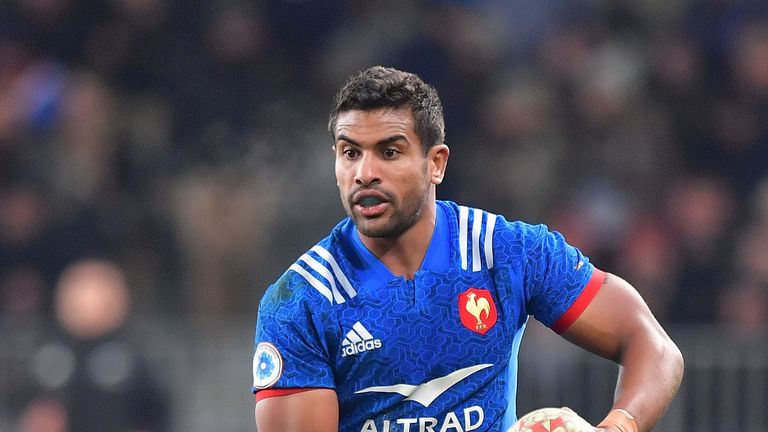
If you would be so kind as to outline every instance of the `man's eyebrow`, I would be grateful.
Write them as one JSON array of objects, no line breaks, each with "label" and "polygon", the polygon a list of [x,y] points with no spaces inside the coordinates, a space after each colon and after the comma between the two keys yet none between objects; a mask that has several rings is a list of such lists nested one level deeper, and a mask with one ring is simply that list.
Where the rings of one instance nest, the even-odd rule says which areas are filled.
[{"label": "man's eyebrow", "polygon": [[[404,135],[400,134],[396,134],[389,137],[380,140],[376,142],[376,146],[380,146],[385,145],[401,140],[407,141],[407,139]],[[343,134],[337,135],[336,141],[344,141],[349,143],[360,148],[361,144],[353,139]]]},{"label": "man's eyebrow", "polygon": [[407,141],[407,139],[404,135],[400,134],[396,134],[381,140],[377,142],[378,146],[390,144],[397,141],[402,140]]},{"label": "man's eyebrow", "polygon": [[343,134],[341,134],[336,137],[336,141],[338,142],[340,141],[344,141],[359,147],[360,145],[359,143],[351,138],[350,138]]}]

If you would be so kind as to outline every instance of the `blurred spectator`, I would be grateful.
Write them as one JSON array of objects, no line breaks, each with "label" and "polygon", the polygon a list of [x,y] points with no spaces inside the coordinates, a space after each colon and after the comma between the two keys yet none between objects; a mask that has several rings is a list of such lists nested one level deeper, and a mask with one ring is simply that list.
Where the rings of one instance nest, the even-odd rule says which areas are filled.
[{"label": "blurred spectator", "polygon": [[731,329],[746,333],[759,333],[768,327],[768,284],[755,280],[736,279],[732,285],[726,287],[719,300],[718,315],[719,321]]},{"label": "blurred spectator", "polygon": [[25,407],[18,424],[18,432],[68,432],[68,428],[67,424],[69,420],[67,411],[60,401],[53,399],[40,398],[32,401]]},{"label": "blurred spectator", "polygon": [[695,176],[679,179],[669,193],[668,211],[672,229],[679,245],[678,264],[679,277],[671,301],[674,309],[670,313],[670,320],[679,323],[698,323],[711,324],[717,321],[717,300],[731,274],[730,262],[723,262],[723,252],[732,249],[730,241],[733,229],[734,211],[731,195],[724,184],[716,179]]},{"label": "blurred spectator", "polygon": [[721,292],[717,300],[719,321],[729,327],[748,334],[759,333],[768,327],[768,178],[764,178],[760,183],[753,197],[745,207],[744,221],[735,236],[733,277]]},{"label": "blurred spectator", "polygon": [[[554,120],[560,117],[556,94],[551,82],[536,75],[530,70],[502,71],[494,78],[495,85],[483,94],[477,132],[453,139],[462,147],[474,146],[476,151],[461,168],[460,174],[464,177],[448,181],[449,193],[462,194],[468,189],[473,189],[472,204],[481,207],[491,208],[500,213],[513,214],[522,219],[534,219],[543,214],[552,204],[552,200],[563,177],[560,172],[565,154],[564,126]],[[497,173],[494,180],[478,191],[473,180],[481,177],[489,171]],[[475,139],[476,143],[463,143]],[[447,192],[441,187],[441,193]]]},{"label": "blurred spectator", "polygon": [[648,304],[651,310],[660,322],[665,324],[671,320],[676,311],[677,305],[673,303],[678,284],[679,254],[676,240],[662,218],[653,215],[634,222],[621,245],[616,264],[619,272],[635,286]]},{"label": "blurred spectator", "polygon": [[183,281],[186,293],[185,309],[193,311],[198,317],[221,316],[242,306],[239,299],[247,298],[253,269],[269,254],[264,252],[275,214],[274,209],[279,197],[267,185],[279,185],[280,175],[265,167],[260,167],[259,174],[244,178],[228,175],[207,175],[199,174],[178,179],[174,188],[175,200],[171,203],[176,223],[175,228],[184,251]]},{"label": "blurred spectator", "polygon": [[111,262],[91,259],[74,263],[65,270],[57,284],[55,310],[57,320],[54,332],[42,338],[38,347],[34,349],[22,375],[29,380],[27,384],[20,384],[19,388],[25,399],[19,419],[19,429],[24,432],[52,431],[145,432],[166,430],[168,423],[168,402],[163,390],[152,375],[138,345],[131,341],[126,332],[130,310],[130,295],[123,271]]},{"label": "blurred spectator", "polygon": [[45,197],[38,188],[30,185],[12,184],[3,189],[0,184],[0,312],[16,317],[27,315],[38,315],[49,312],[52,298],[53,285],[66,257],[59,243],[54,227],[54,215]]}]

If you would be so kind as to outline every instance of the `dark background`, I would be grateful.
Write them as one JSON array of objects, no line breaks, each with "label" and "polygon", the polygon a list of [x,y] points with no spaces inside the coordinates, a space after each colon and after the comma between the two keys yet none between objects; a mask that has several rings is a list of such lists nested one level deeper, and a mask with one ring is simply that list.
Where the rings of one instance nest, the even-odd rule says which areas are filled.
[{"label": "dark background", "polygon": [[[29,321],[52,322],[57,281],[68,265],[85,258],[107,258],[125,272],[133,301],[132,319],[143,332],[138,339],[149,340],[150,357],[181,362],[195,372],[215,362],[237,386],[219,392],[249,398],[251,334],[260,295],[304,250],[324,236],[343,214],[333,178],[331,140],[325,128],[334,93],[352,73],[377,63],[415,72],[438,89],[444,104],[451,157],[446,180],[437,196],[531,222],[545,222],[583,250],[597,266],[625,277],[641,292],[661,322],[672,329],[725,330],[729,336],[766,332],[768,321],[768,3],[761,1],[477,1],[161,0],[0,0],[0,314],[3,339],[16,340]],[[169,383],[177,426],[190,408],[189,387]],[[233,430],[253,415],[239,406],[226,414],[210,406],[210,416],[230,418]],[[225,361],[195,358],[203,349],[222,355],[228,349],[245,357]],[[21,408],[9,403],[0,416],[11,428]],[[25,351],[5,345],[3,355],[14,357]],[[198,385],[207,398],[216,398],[211,386]],[[180,338],[179,346],[166,350],[170,335]]]}]

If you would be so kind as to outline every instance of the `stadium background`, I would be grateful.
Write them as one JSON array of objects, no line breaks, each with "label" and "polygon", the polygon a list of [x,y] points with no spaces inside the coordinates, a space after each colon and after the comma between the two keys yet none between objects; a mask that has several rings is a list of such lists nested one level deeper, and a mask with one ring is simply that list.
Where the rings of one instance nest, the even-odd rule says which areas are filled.
[{"label": "stadium background", "polygon": [[[452,161],[439,196],[533,222],[544,221],[586,252],[600,267],[631,280],[681,346],[688,361],[682,392],[658,430],[765,430],[768,401],[768,73],[768,3],[761,1],[476,1],[163,0],[0,0],[0,431],[20,430],[19,418],[41,384],[34,367],[45,333],[56,326],[52,303],[61,272],[82,258],[108,258],[127,274],[133,305],[126,330],[166,398],[168,431],[240,431],[253,430],[250,349],[257,302],[266,285],[343,216],[333,177],[326,122],[333,93],[351,73],[376,63],[417,72],[438,89],[443,99]],[[616,369],[558,342],[545,329],[532,328],[524,349],[520,408],[567,404],[594,421],[606,410]]]}]

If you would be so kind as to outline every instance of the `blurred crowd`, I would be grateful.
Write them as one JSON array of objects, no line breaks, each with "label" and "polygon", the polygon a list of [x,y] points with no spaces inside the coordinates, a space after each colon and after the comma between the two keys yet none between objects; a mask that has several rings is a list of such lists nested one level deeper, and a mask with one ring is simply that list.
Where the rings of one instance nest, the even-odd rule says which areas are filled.
[{"label": "blurred crowd", "polygon": [[444,101],[452,160],[440,197],[482,207],[531,222],[545,222],[586,251],[599,266],[625,276],[642,291],[664,323],[728,323],[751,328],[768,323],[768,4],[761,1],[648,2],[457,0],[367,2],[306,0],[218,1],[144,0],[2,0],[0,18],[0,312],[5,314],[50,313],[56,279],[71,261],[89,257],[110,259],[125,270],[139,311],[213,316],[253,312],[262,290],[306,247],[325,233],[342,214],[333,181],[326,121],[333,93],[352,72],[377,63],[414,71],[436,86]]},{"label": "blurred crowd", "polygon": [[685,2],[448,0],[371,2],[306,0],[0,0],[0,315],[53,314],[56,280],[71,263],[88,258],[108,259],[125,272],[137,310],[148,313],[175,313],[192,317],[253,314],[264,286],[343,215],[332,176],[331,140],[325,128],[333,94],[351,73],[377,63],[416,72],[439,90],[445,106],[447,142],[453,151],[447,179],[438,196],[502,213],[508,218],[547,223],[584,250],[600,267],[627,277],[645,296],[662,323],[727,324],[750,330],[768,325],[768,3],[761,1],[690,0]]},{"label": "blurred crowd", "polygon": [[[415,72],[438,89],[445,107],[447,143],[453,150],[446,182],[438,190],[439,197],[505,214],[507,218],[546,223],[580,248],[601,268],[622,275],[639,289],[663,324],[732,326],[746,332],[768,328],[768,3],[759,0],[619,1],[400,0],[382,1],[313,0],[0,0],[0,321],[38,315],[56,321],[59,340],[30,348],[30,373],[51,396],[77,381],[76,376],[46,375],[45,362],[56,356],[90,365],[94,353],[132,365],[117,338],[125,316],[89,336],[78,336],[62,313],[63,292],[78,275],[124,288],[134,313],[167,314],[192,319],[254,314],[262,291],[305,249],[322,237],[343,214],[333,179],[331,141],[325,126],[334,91],[355,71],[379,63]],[[44,397],[29,401],[21,421],[28,430],[54,430],[80,409],[76,402]],[[135,367],[92,375],[113,384]],[[54,425],[34,427],[37,412]],[[160,430],[163,416],[158,413],[155,425],[130,427]]]}]

